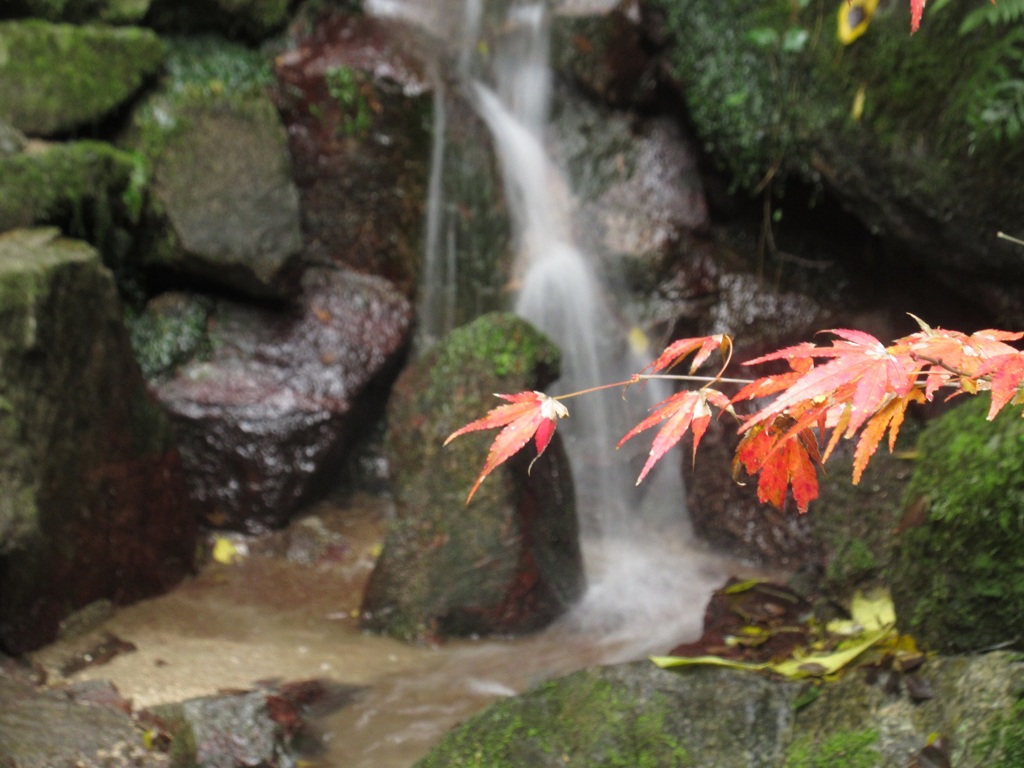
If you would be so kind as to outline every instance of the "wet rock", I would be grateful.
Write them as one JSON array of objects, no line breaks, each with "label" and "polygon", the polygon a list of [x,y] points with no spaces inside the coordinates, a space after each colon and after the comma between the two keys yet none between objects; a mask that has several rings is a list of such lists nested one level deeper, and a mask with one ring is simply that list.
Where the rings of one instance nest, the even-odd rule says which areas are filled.
[{"label": "wet rock", "polygon": [[157,730],[169,740],[167,750],[176,765],[196,765],[205,768],[290,768],[324,750],[322,741],[310,718],[324,715],[349,703],[360,689],[321,680],[301,680],[292,682],[266,684],[259,689],[191,699],[181,703],[157,706],[142,714],[143,719],[153,720]]},{"label": "wet rock", "polygon": [[[895,266],[912,261],[917,269],[938,277],[959,293],[961,302],[982,304],[1002,317],[1001,323],[1021,324],[1024,290],[1024,266],[1018,246],[997,239],[997,230],[1016,219],[1024,204],[1024,193],[1015,180],[1022,160],[1021,143],[1009,138],[1015,124],[1001,90],[1008,80],[988,68],[1010,54],[1005,25],[984,23],[964,32],[960,25],[975,8],[960,5],[932,18],[912,40],[908,39],[909,11],[906,2],[879,10],[863,37],[846,47],[820,21],[835,18],[836,8],[823,1],[813,0],[795,12],[783,1],[736,4],[735,13],[723,14],[719,3],[681,4],[659,0],[649,6],[659,11],[672,38],[667,57],[690,119],[708,154],[744,189],[758,191],[790,174],[823,186],[891,246],[886,258]],[[945,66],[948,61],[966,62],[963,66]]]},{"label": "wet rock", "polygon": [[661,276],[666,264],[678,259],[681,246],[690,234],[707,229],[708,212],[694,149],[675,121],[662,117],[639,119],[594,105],[568,93],[562,93],[554,109],[552,131],[555,138],[555,152],[561,165],[568,169],[571,185],[578,204],[576,218],[579,241],[591,252],[611,262],[611,274],[624,274],[631,284],[648,291]]},{"label": "wet rock", "polygon": [[522,632],[542,627],[562,612],[583,590],[583,576],[572,482],[567,459],[557,433],[541,460],[530,469],[531,452],[528,447],[485,480],[468,506],[464,501],[487,455],[492,433],[471,433],[443,448],[444,437],[497,405],[492,392],[511,393],[545,386],[557,375],[559,354],[549,341],[521,319],[509,314],[490,314],[459,329],[407,369],[398,380],[388,410],[388,443],[396,508],[388,527],[384,547],[365,592],[362,613],[362,626],[406,639]]},{"label": "wet rock", "polygon": [[[760,564],[792,569],[820,557],[819,546],[812,534],[813,521],[799,514],[791,501],[781,511],[757,501],[756,480],[740,485],[733,480],[732,463],[739,440],[736,423],[727,416],[712,421],[701,442],[696,461],[687,452],[682,461],[686,483],[687,505],[696,534],[717,550]],[[733,358],[741,361],[812,337],[826,315],[822,308],[810,298],[801,294],[776,292],[752,275],[741,273],[721,273],[715,280],[717,299],[705,313],[694,334],[730,333],[738,345]]]},{"label": "wet rock", "polygon": [[[961,768],[1016,765],[1022,753],[1019,693],[1024,666],[1009,653],[984,656],[929,660],[919,673],[934,693],[932,699],[916,700],[900,686],[890,691],[858,670],[848,673],[840,682],[821,684],[816,698],[807,697],[808,687],[802,683],[774,681],[756,674],[711,668],[691,668],[678,672],[662,671],[647,661],[585,670],[542,685],[522,695],[503,700],[451,731],[417,766],[421,768],[470,764],[482,753],[495,768],[527,765],[538,766],[651,765],[693,768],[814,768],[818,766],[851,765],[873,768],[910,765],[955,765]],[[947,762],[924,762],[940,752]]]},{"label": "wet rock", "polygon": [[192,503],[210,524],[252,530],[283,525],[303,499],[331,476],[335,463],[375,411],[373,403],[400,361],[410,329],[411,307],[386,281],[341,270],[318,268],[304,274],[302,298],[294,311],[261,309],[227,301],[219,302],[208,323],[210,354],[179,367],[173,376],[154,383],[154,389],[177,427]]},{"label": "wet rock", "polygon": [[254,52],[226,43],[206,40],[178,43],[168,59],[169,76],[161,89],[136,110],[124,144],[146,156],[152,165],[152,179],[154,243],[146,250],[144,265],[255,297],[289,298],[296,288],[295,262],[302,248],[298,193],[292,180],[286,133],[265,88],[270,78],[269,63]]},{"label": "wet rock", "polygon": [[80,684],[66,688],[38,689],[0,672],[0,752],[4,764],[24,768],[56,768],[61,765],[88,768],[145,768],[171,765],[167,755],[148,751],[143,740],[143,732],[130,715],[130,703],[123,699],[109,683],[102,681]]},{"label": "wet rock", "polygon": [[556,70],[605,103],[619,108],[648,106],[654,99],[657,82],[657,61],[649,53],[641,23],[639,4],[636,0],[624,0],[601,12],[563,10],[554,17],[552,33],[553,64]]},{"label": "wet rock", "polygon": [[987,421],[988,398],[977,397],[935,420],[924,430],[918,442],[919,454],[895,530],[898,534],[895,557],[888,574],[900,623],[926,647],[944,652],[969,652],[993,646],[1024,648],[1024,584],[1019,576],[1024,565],[1024,499],[1021,481],[1024,471],[1024,421],[1010,407],[991,422]]},{"label": "wet rock", "polygon": [[146,80],[158,71],[163,62],[165,50],[161,41],[150,29],[63,25],[31,20],[0,23],[0,46],[4,52],[0,65],[0,118],[24,133],[33,136],[49,136],[68,133],[99,122],[135,95]]},{"label": "wet rock", "polygon": [[18,653],[52,640],[62,619],[74,610],[103,597],[124,603],[167,590],[190,570],[194,552],[195,518],[187,503],[182,469],[166,418],[148,396],[130,348],[113,282],[94,249],[83,243],[58,237],[56,230],[15,230],[0,239],[0,439],[0,563],[0,647]]},{"label": "wet rock", "polygon": [[336,10],[320,12],[299,20],[290,30],[292,49],[277,57],[275,67],[278,81],[277,98],[287,128],[300,197],[307,258],[316,263],[334,263],[388,278],[410,299],[418,288],[423,224],[425,214],[430,138],[430,98],[421,65],[393,27],[371,17],[349,15]]}]

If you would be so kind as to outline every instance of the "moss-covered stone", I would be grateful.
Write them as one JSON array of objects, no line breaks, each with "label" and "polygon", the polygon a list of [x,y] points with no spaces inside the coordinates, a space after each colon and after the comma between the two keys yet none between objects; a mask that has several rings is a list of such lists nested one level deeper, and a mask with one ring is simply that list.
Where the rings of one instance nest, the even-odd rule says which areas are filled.
[{"label": "moss-covered stone", "polygon": [[144,376],[149,380],[170,374],[177,366],[194,359],[202,360],[211,353],[212,346],[207,330],[207,324],[214,302],[171,292],[158,297],[149,303],[143,313],[130,319],[130,326],[132,346]]},{"label": "moss-covered stone", "polygon": [[127,102],[162,65],[165,51],[163,43],[151,30],[124,27],[76,26],[31,20],[0,23],[0,117],[28,135],[45,136],[68,133],[87,125],[96,123]]},{"label": "moss-covered stone", "polygon": [[[1024,143],[1008,137],[992,111],[1009,73],[1021,67],[1020,31],[1009,25],[985,25],[963,35],[958,29],[971,4],[949,3],[930,11],[919,32],[911,37],[907,2],[881,3],[866,33],[850,46],[841,45],[836,34],[837,14],[847,7],[820,0],[794,4],[788,0],[730,0],[719,2],[657,0],[675,42],[669,48],[673,69],[698,134],[715,161],[732,175],[738,187],[753,190],[791,174],[827,186],[875,231],[900,241],[909,255],[975,277],[1007,296],[1000,309],[1013,313],[1011,282],[1024,283],[1024,266],[1015,247],[995,240],[993,221],[1011,220],[1024,205],[1024,189],[1016,181]],[[968,293],[968,283],[950,277],[951,283]]]},{"label": "moss-covered stone", "polygon": [[78,24],[96,22],[111,24],[136,24],[142,21],[148,10],[152,0],[7,0],[6,7],[0,10],[0,17],[6,16],[11,18],[32,17],[54,22],[66,22]]},{"label": "moss-covered stone", "polygon": [[890,576],[897,613],[906,628],[930,648],[950,652],[969,651],[1010,641],[1020,646],[1024,637],[1024,420],[1010,407],[991,422],[987,421],[988,397],[978,397],[936,420],[925,430],[918,443],[919,457],[905,498],[906,520]]},{"label": "moss-covered stone", "polygon": [[167,418],[149,397],[132,355],[112,277],[89,244],[60,237],[55,229],[5,232],[0,241],[0,484],[0,648],[17,654],[52,640],[63,617],[101,597],[124,603],[168,589],[190,569],[194,552],[195,519],[183,501],[187,490]]},{"label": "moss-covered stone", "polygon": [[302,247],[297,189],[292,180],[286,133],[274,105],[265,90],[269,62],[244,48],[224,41],[206,40],[175,44],[168,61],[168,75],[160,90],[151,94],[135,112],[122,144],[142,154],[152,169],[152,204],[147,217],[147,231],[153,241],[145,250],[145,265],[202,279],[254,297],[292,298],[298,273],[291,269]]},{"label": "moss-covered stone", "polygon": [[522,451],[488,477],[467,506],[466,498],[487,456],[493,433],[470,433],[444,447],[445,437],[500,404],[492,395],[541,388],[555,378],[560,355],[550,341],[522,319],[510,314],[491,314],[460,328],[401,375],[388,408],[388,431],[386,441],[397,508],[387,530],[384,551],[375,568],[364,598],[363,625],[407,639],[435,636],[528,631],[549,622],[581,593],[583,581],[573,490],[566,455],[557,434],[542,459],[530,471],[531,449]]}]

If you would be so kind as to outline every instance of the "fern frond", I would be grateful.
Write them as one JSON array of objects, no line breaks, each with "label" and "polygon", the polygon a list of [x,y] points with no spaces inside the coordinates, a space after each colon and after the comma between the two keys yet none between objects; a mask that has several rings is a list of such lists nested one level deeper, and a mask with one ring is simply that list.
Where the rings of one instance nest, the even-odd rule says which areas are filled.
[{"label": "fern frond", "polygon": [[978,7],[967,14],[961,24],[959,31],[959,35],[965,35],[986,23],[991,26],[996,26],[1015,23],[1024,19],[1024,0],[999,0],[995,4],[987,3]]}]

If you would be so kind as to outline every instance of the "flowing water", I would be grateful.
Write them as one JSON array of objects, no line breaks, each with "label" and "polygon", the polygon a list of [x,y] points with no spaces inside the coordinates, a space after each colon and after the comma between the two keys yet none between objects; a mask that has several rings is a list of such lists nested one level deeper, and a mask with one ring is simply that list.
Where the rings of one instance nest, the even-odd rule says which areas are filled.
[{"label": "flowing water", "polygon": [[[321,723],[328,751],[316,764],[338,768],[398,768],[410,765],[451,727],[498,698],[583,666],[641,658],[697,636],[708,596],[737,566],[694,549],[690,542],[677,457],[670,456],[636,489],[637,455],[614,451],[615,442],[663,392],[633,387],[626,402],[617,389],[568,401],[573,417],[560,424],[573,465],[589,588],[581,603],[556,624],[527,638],[451,642],[436,648],[414,647],[359,632],[355,617],[386,514],[386,500],[325,503],[311,513],[344,536],[346,555],[339,560],[309,564],[270,553],[257,554],[234,566],[213,564],[173,593],[119,611],[103,628],[135,643],[139,650],[75,675],[112,679],[138,706],[247,686],[260,679],[327,678],[360,689],[351,703]],[[473,106],[488,129],[503,172],[504,195],[511,215],[516,263],[508,282],[517,289],[514,309],[549,334],[564,351],[563,374],[552,394],[625,378],[645,362],[632,359],[612,296],[590,256],[573,243],[572,193],[544,144],[552,80],[548,65],[549,6],[545,3],[511,3],[507,11],[475,0],[367,0],[368,11],[400,17],[458,43],[437,58],[434,168],[421,316],[427,344],[442,335],[455,323],[454,303],[463,246],[444,225],[447,107],[452,90]],[[60,643],[38,655],[51,669],[69,649]]]}]

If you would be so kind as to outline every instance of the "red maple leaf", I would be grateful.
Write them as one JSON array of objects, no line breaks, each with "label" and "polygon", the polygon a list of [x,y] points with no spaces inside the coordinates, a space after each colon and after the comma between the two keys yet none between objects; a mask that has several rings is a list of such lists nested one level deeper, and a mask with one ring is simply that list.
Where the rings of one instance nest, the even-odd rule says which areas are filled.
[{"label": "red maple leaf", "polygon": [[741,464],[749,476],[758,475],[757,493],[759,501],[782,509],[788,488],[792,486],[793,496],[800,514],[806,512],[809,503],[818,496],[817,468],[822,463],[815,436],[809,428],[793,433],[788,417],[782,417],[776,422],[768,425],[760,424],[748,431],[738,446],[733,462],[733,477],[738,478]]},{"label": "red maple leaf", "polygon": [[913,35],[919,28],[923,13],[927,0],[910,0],[911,16],[911,31]]},{"label": "red maple leaf", "polygon": [[698,445],[706,430],[712,415],[709,402],[721,409],[731,410],[730,400],[722,393],[709,387],[698,390],[685,390],[672,395],[654,406],[650,415],[630,430],[619,442],[617,448],[639,433],[661,422],[666,422],[653,441],[648,458],[636,482],[638,486],[656,463],[676,444],[689,429],[692,433],[694,458]]},{"label": "red maple leaf", "polygon": [[466,499],[468,504],[485,477],[525,446],[534,437],[538,458],[549,444],[557,426],[557,420],[569,416],[568,411],[562,403],[540,392],[528,391],[514,394],[495,394],[511,404],[497,406],[483,417],[464,426],[452,433],[445,441],[445,446],[455,438],[468,432],[503,427],[491,445],[485,465]]},{"label": "red maple leaf", "polygon": [[724,334],[716,334],[711,336],[687,338],[674,341],[664,349],[660,356],[645,369],[656,372],[672,368],[693,351],[697,351],[689,370],[691,374],[701,366],[715,349],[719,349],[727,362],[731,350],[732,344],[731,338]]},{"label": "red maple leaf", "polygon": [[741,432],[773,422],[780,416],[787,415],[798,420],[792,429],[797,432],[820,421],[836,406],[849,404],[850,414],[845,429],[846,437],[852,436],[893,395],[905,397],[915,385],[921,363],[915,360],[908,351],[895,347],[885,348],[877,338],[864,332],[846,329],[834,329],[826,332],[840,337],[827,347],[804,344],[786,348],[744,363],[750,365],[781,359],[788,360],[795,369],[802,358],[832,358],[828,362],[812,367],[796,379],[786,379],[788,387],[771,403],[750,417],[741,428]]},{"label": "red maple leaf", "polygon": [[1021,387],[1024,383],[1024,353],[1016,352],[994,357],[987,360],[980,370],[980,375],[990,377],[989,388],[991,392],[991,404],[987,418],[991,420],[1010,402],[1024,402],[1024,392]]}]

